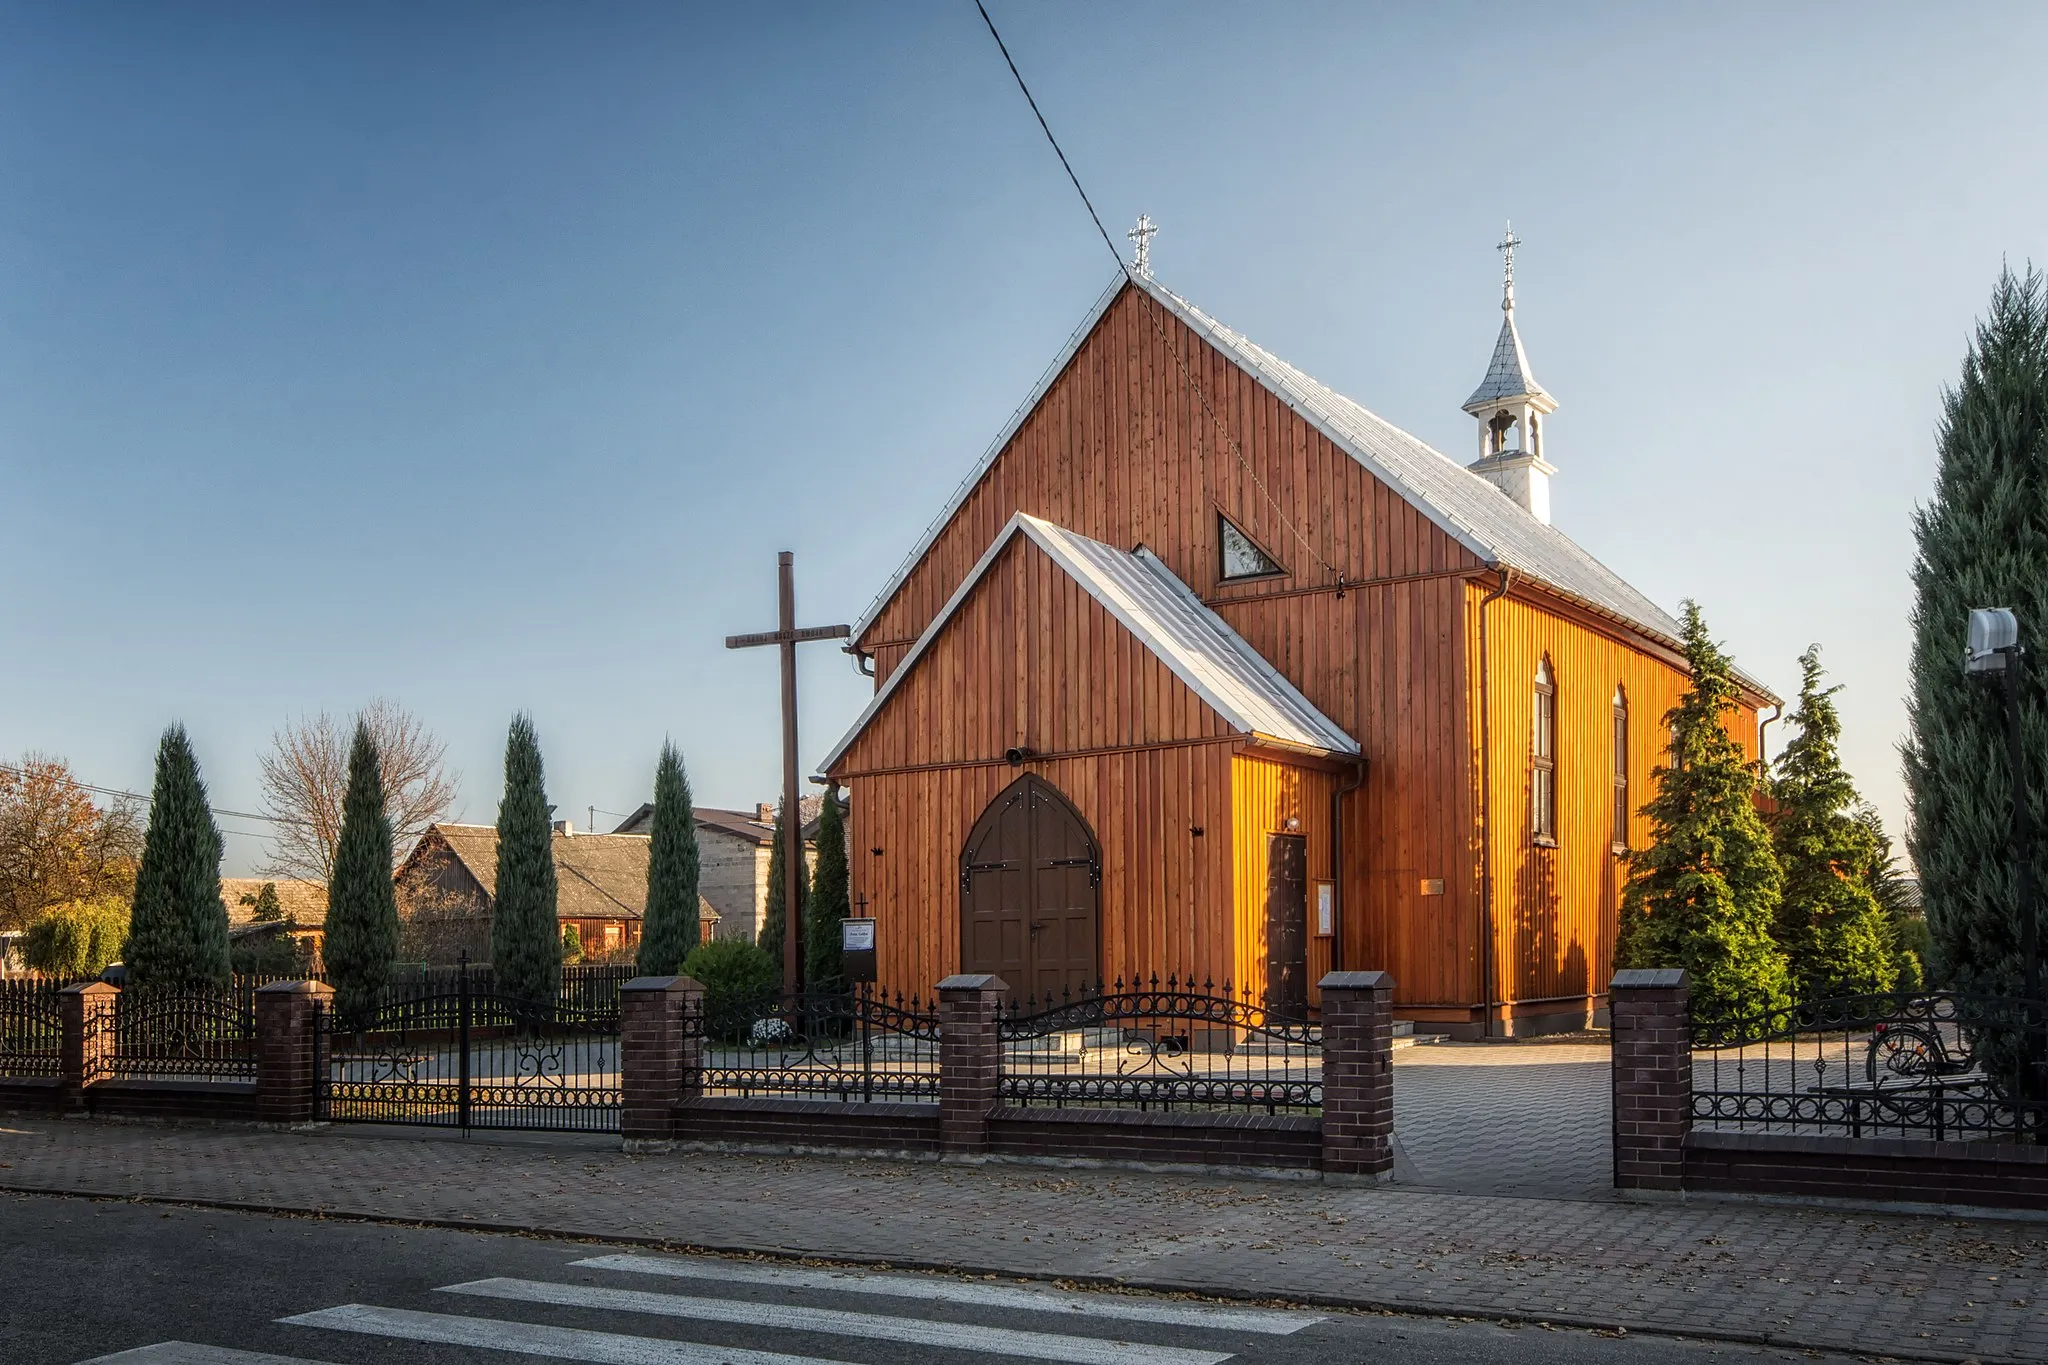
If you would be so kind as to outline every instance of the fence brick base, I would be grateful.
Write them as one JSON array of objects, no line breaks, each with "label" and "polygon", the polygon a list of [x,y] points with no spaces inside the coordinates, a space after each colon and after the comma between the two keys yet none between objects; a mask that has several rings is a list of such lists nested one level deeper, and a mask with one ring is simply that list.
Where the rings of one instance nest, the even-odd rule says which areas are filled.
[{"label": "fence brick base", "polygon": [[1691,1121],[1691,1032],[1688,975],[1680,969],[1618,971],[1611,986],[1613,1144],[1614,1184],[1618,1189],[1670,1193],[1684,1188],[1684,1148]]},{"label": "fence brick base", "polygon": [[1684,1185],[1690,1191],[1839,1199],[1904,1204],[1966,1206],[2048,1210],[2048,1148],[1997,1143],[1777,1135],[1702,1130],[1690,1134],[1684,1154]]},{"label": "fence brick base", "polygon": [[[1066,1161],[1277,1170],[1345,1179],[1385,1179],[1392,1166],[1392,979],[1383,972],[1331,973],[1322,980],[1322,1113],[1268,1114],[1254,1100],[1209,1111],[1175,1098],[1168,1109],[1005,1104],[1002,1008],[1008,986],[991,975],[959,975],[938,983],[936,1101],[704,1096],[703,987],[687,977],[640,977],[619,986],[620,1137],[630,1147],[684,1144],[758,1150],[886,1153],[928,1159]],[[226,1076],[201,1074],[162,1080],[112,1079],[113,1014],[120,992],[105,983],[82,984],[60,994],[60,1075],[55,1078],[0,1078],[0,1106],[170,1118],[216,1118],[296,1125],[319,1117],[320,1019],[332,992],[317,983],[284,982],[254,992],[254,1081],[245,1079],[246,1054]],[[928,1046],[933,1034],[928,1017],[917,1036]]]}]

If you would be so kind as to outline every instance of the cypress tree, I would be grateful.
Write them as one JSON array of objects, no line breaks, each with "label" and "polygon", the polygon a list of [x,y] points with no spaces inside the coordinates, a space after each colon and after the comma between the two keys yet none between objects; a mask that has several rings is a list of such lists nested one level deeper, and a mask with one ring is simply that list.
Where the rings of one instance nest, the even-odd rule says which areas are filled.
[{"label": "cypress tree", "polygon": [[667,976],[680,973],[684,961],[700,944],[699,887],[700,860],[695,828],[693,801],[681,753],[672,742],[665,742],[658,761],[651,828],[645,918],[635,966],[641,974]]},{"label": "cypress tree", "polygon": [[1797,732],[1779,756],[1770,786],[1776,807],[1768,823],[1785,883],[1773,934],[1787,959],[1796,996],[1802,1000],[1891,991],[1898,981],[1890,925],[1869,884],[1874,852],[1868,830],[1856,817],[1857,792],[1839,760],[1840,717],[1832,697],[1839,687],[1824,687],[1817,645],[1801,655],[1802,679],[1798,707],[1789,718]]},{"label": "cypress tree", "polygon": [[562,938],[557,916],[557,876],[552,854],[550,808],[545,797],[542,758],[531,717],[522,713],[511,722],[505,758],[505,787],[497,825],[496,893],[491,930],[492,960],[496,984],[501,991],[530,1007],[552,1009],[560,987]]},{"label": "cypress tree", "polygon": [[1728,657],[1711,638],[1696,603],[1684,603],[1683,643],[1692,676],[1691,686],[1664,718],[1672,733],[1671,763],[1652,770],[1654,794],[1643,810],[1651,822],[1651,845],[1630,855],[1616,954],[1616,966],[1632,968],[1682,967],[1690,973],[1694,1011],[1708,1015],[1747,1014],[1788,1004],[1786,961],[1769,936],[1781,895],[1781,875],[1766,829],[1754,803],[1757,774],[1725,727],[1723,716],[1736,705],[1737,691]]},{"label": "cypress tree", "polygon": [[175,990],[227,986],[231,980],[227,910],[219,892],[223,841],[209,809],[207,793],[186,732],[179,723],[165,730],[159,745],[150,812],[123,958],[132,986]]},{"label": "cypress tree", "polygon": [[[2028,795],[2035,830],[2048,829],[2040,782],[2048,769],[2048,719],[2039,641],[2048,640],[2048,310],[2039,276],[2005,271],[1995,287],[1987,317],[1979,322],[1957,386],[1946,392],[1937,438],[1939,462],[1934,497],[1914,516],[1917,546],[1907,741],[1902,745],[1910,814],[1906,845],[1919,872],[1933,951],[1930,975],[1960,991],[2016,996],[2023,991],[2020,910],[2010,833],[2015,786]],[[2030,652],[2018,685],[2025,768],[2016,784],[2010,762],[1999,681],[1963,674],[1968,610],[1995,606],[2014,609]],[[2048,888],[2042,865],[2048,838],[2035,841],[2035,885]],[[1978,1040],[1987,1074],[2005,1074],[2009,1056],[1988,1056]]]},{"label": "cypress tree", "polygon": [[398,953],[399,923],[391,868],[393,836],[388,815],[377,746],[368,728],[358,721],[353,738],[322,948],[338,1016],[351,1021],[365,1021],[376,1007],[389,979]]},{"label": "cypress tree", "polygon": [[844,983],[840,924],[851,914],[846,824],[837,788],[827,788],[818,825],[812,884],[805,924],[805,977],[814,987]]},{"label": "cypress tree", "polygon": [[[763,926],[757,938],[758,945],[772,957],[779,970],[784,960],[784,929],[786,908],[784,886],[784,850],[783,823],[786,813],[778,806],[768,873],[767,904]],[[801,864],[797,870],[800,933],[804,915],[808,908],[809,881]],[[799,954],[803,952],[803,943],[799,942]]]}]

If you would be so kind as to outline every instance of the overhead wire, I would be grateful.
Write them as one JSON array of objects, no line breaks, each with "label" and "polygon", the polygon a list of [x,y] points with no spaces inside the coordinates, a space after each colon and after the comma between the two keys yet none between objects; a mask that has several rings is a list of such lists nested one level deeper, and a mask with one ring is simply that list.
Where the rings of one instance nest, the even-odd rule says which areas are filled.
[{"label": "overhead wire", "polygon": [[[209,806],[209,811],[213,816],[257,821],[271,824],[310,825],[314,822],[300,818],[241,811]],[[62,780],[72,787],[97,794],[142,802],[145,808],[153,804],[153,798],[131,791],[89,784],[67,775]],[[0,772],[20,777],[28,776],[27,770],[15,765],[0,763]],[[267,834],[253,837],[275,837]],[[239,833],[250,833],[246,831],[233,831]]]},{"label": "overhead wire", "polygon": [[[1142,289],[1152,306],[1145,314],[1174,360],[1177,368],[1246,475],[1270,505],[1281,524],[1299,541],[1312,560],[1332,575],[1341,597],[1345,581],[1343,573],[1320,553],[1310,539],[1295,524],[1245,456],[1240,443],[1221,418],[1172,337],[1157,316],[1158,304]],[[982,1],[975,0],[976,8],[999,49],[1015,81],[1124,278],[1136,287],[1138,278],[1117,247],[1042,112]]]}]

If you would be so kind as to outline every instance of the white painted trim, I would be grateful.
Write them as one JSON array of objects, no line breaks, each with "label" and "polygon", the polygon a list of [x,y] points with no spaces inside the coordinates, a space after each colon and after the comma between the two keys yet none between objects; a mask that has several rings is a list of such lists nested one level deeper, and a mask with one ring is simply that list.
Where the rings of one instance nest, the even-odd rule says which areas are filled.
[{"label": "white painted trim", "polygon": [[82,1365],[320,1365],[303,1359],[177,1341],[168,1341],[95,1358]]},{"label": "white painted trim", "polygon": [[673,1278],[782,1286],[796,1289],[871,1295],[1076,1316],[1286,1336],[1326,1319],[1318,1315],[1292,1311],[1146,1299],[1033,1286],[837,1270],[813,1270],[712,1259],[691,1260],[635,1254],[613,1254],[573,1262],[575,1267]]},{"label": "white painted trim", "polygon": [[281,1323],[335,1330],[411,1342],[455,1345],[599,1365],[845,1365],[822,1358],[537,1324],[349,1304],[279,1319]]},{"label": "white painted trim", "polygon": [[444,1287],[443,1291],[519,1302],[731,1324],[778,1331],[806,1332],[1059,1362],[1063,1365],[1223,1365],[1233,1353],[996,1327],[973,1323],[895,1317],[756,1300],[708,1298],[595,1286],[561,1284],[510,1278],[495,1278]]}]

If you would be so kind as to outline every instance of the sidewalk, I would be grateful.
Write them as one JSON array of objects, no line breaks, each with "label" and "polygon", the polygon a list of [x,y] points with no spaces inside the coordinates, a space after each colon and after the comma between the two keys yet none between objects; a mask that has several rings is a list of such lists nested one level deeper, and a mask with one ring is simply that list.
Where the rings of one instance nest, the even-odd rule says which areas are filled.
[{"label": "sidewalk", "polygon": [[2048,1360],[2048,1227],[1730,1204],[1644,1205],[1101,1171],[810,1158],[624,1154],[600,1142],[414,1140],[332,1129],[298,1132],[0,1118],[0,1189],[191,1201],[849,1260],[1111,1281],[1159,1289],[1676,1333],[1930,1359]]}]

